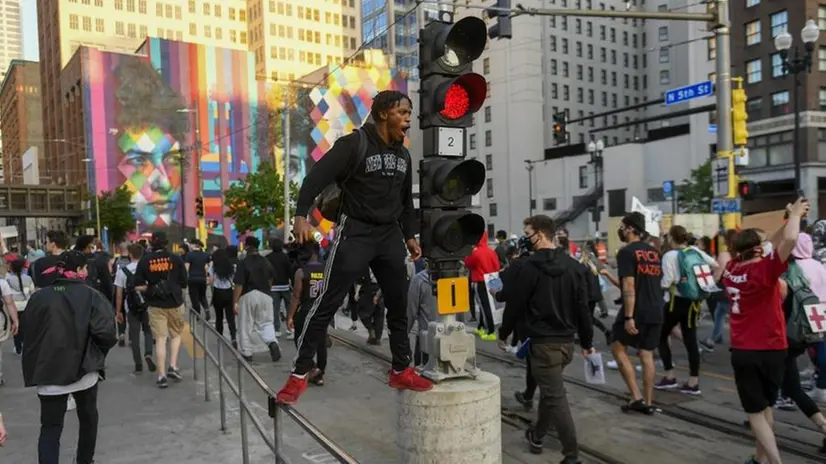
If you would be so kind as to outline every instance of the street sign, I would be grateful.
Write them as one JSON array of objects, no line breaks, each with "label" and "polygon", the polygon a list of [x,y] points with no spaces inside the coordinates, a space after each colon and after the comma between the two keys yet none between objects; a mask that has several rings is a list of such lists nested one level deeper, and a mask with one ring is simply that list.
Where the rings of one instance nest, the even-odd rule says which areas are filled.
[{"label": "street sign", "polygon": [[719,197],[728,196],[728,166],[729,160],[726,158],[715,158],[712,162],[712,178],[714,189],[714,196]]},{"label": "street sign", "polygon": [[673,196],[674,186],[674,181],[670,180],[668,180],[663,182],[662,186],[662,190],[665,198],[670,200]]},{"label": "street sign", "polygon": [[741,212],[741,202],[739,198],[716,198],[711,200],[711,210],[712,214],[738,213]]},{"label": "street sign", "polygon": [[665,103],[667,105],[675,104],[695,99],[711,96],[714,92],[712,81],[709,80],[702,82],[666,91],[664,95]]},{"label": "street sign", "polygon": [[708,132],[712,134],[716,134],[717,132],[717,125],[715,124],[709,124],[708,128]]}]

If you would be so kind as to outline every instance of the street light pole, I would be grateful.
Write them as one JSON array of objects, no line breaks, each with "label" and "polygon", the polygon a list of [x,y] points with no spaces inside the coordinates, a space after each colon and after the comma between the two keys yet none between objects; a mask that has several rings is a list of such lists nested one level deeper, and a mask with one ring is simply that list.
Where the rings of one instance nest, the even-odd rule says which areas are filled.
[{"label": "street light pole", "polygon": [[[804,44],[805,53],[801,53],[799,47],[794,47],[793,54],[789,56],[789,51],[792,47],[793,41],[792,35],[786,31],[777,35],[774,40],[775,48],[780,52],[783,63],[783,71],[793,75],[793,87],[792,91],[794,119],[793,142],[793,153],[795,190],[799,191],[802,187],[801,173],[802,155],[800,147],[800,98],[799,98],[801,83],[800,74],[812,72],[812,57],[814,46],[818,39],[820,31],[816,21],[809,19],[801,32],[801,38]],[[803,93],[805,102],[805,86]]]},{"label": "street light pole", "polygon": [[533,190],[533,177],[532,172],[534,168],[532,160],[525,160],[526,166],[527,171],[528,169],[529,193],[529,217],[533,216],[534,207]]},{"label": "street light pole", "polygon": [[290,218],[290,169],[291,149],[290,144],[291,120],[289,98],[289,90],[284,100],[284,148],[283,165],[284,163],[283,176],[284,196],[283,200],[284,204],[283,233],[283,238],[284,244],[288,242],[291,231]]}]

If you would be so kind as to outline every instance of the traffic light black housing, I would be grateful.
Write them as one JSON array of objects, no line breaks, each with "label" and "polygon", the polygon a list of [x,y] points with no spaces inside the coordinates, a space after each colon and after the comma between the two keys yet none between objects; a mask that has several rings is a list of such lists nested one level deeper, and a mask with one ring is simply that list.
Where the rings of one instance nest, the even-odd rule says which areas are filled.
[{"label": "traffic light black housing", "polygon": [[487,83],[481,75],[474,73],[467,73],[455,78],[440,76],[433,76],[421,82],[422,106],[420,113],[420,128],[425,129],[436,126],[467,127],[472,126],[472,115],[482,107],[487,94]]},{"label": "traffic light black housing", "polygon": [[458,160],[439,158],[428,158],[420,161],[420,190],[419,199],[421,208],[467,208],[471,206],[471,197],[480,191],[485,181],[485,167],[481,162],[472,159]]},{"label": "traffic light black housing", "polygon": [[196,198],[196,215],[199,217],[204,217],[204,203],[203,198],[204,197],[200,196]]},{"label": "traffic light black housing", "polygon": [[496,23],[489,29],[488,34],[491,39],[512,39],[512,26],[510,14],[511,4],[511,0],[497,0],[494,6],[496,9],[487,9],[486,13],[489,18],[496,18]]},{"label": "traffic light black housing", "polygon": [[758,191],[758,184],[753,181],[741,181],[738,185],[738,193],[741,198],[745,200],[751,200],[755,198],[759,192]]},{"label": "traffic light black housing", "polygon": [[486,227],[485,220],[482,216],[465,210],[448,210],[422,209],[421,245],[423,256],[433,261],[448,260],[462,260],[469,255],[473,248],[483,236]]},{"label": "traffic light black housing", "polygon": [[567,130],[568,116],[568,110],[553,113],[553,131],[554,141],[556,145],[568,144],[570,135]]}]

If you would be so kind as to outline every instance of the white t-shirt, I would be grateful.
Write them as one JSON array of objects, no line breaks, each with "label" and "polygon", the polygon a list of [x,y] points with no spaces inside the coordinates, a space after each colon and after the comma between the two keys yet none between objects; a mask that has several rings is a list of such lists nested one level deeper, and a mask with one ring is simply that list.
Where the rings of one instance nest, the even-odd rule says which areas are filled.
[{"label": "white t-shirt", "polygon": [[[123,267],[120,267],[117,272],[114,281],[114,286],[117,288],[121,288],[125,291],[127,280],[126,274],[123,271]],[[136,271],[137,266],[137,262],[131,262],[124,267],[127,269],[134,275]],[[127,314],[129,312],[128,307],[128,303],[124,300],[124,310]]]},{"label": "white t-shirt", "polygon": [[[662,289],[669,289],[672,285],[676,285],[680,281],[679,255],[680,249],[674,249],[667,252],[663,255],[661,264],[663,275],[661,285]],[[696,247],[693,246],[688,248],[698,252],[703,260],[712,270],[716,269],[718,265],[715,259]],[[664,292],[664,301],[670,301],[670,296],[669,292]],[[675,295],[681,296],[679,292],[675,289]]]},{"label": "white t-shirt", "polygon": [[14,292],[5,279],[0,279],[0,293],[1,291],[4,299],[7,296],[11,296],[13,297],[15,292]]}]

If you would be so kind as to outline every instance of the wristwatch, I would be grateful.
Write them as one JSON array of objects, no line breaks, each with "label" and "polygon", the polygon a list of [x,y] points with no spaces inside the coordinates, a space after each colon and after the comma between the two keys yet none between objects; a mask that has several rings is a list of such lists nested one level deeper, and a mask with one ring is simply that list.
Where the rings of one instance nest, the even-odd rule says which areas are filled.
[{"label": "wristwatch", "polygon": [[624,318],[626,321],[631,320],[635,319],[634,318],[633,316],[627,316],[627,314]]}]

